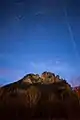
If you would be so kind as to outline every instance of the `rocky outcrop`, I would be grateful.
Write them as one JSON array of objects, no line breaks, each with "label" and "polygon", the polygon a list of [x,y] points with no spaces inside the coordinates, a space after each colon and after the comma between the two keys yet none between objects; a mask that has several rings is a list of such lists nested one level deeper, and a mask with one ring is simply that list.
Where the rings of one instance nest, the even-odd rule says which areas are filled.
[{"label": "rocky outcrop", "polygon": [[54,83],[55,81],[55,74],[50,72],[49,72],[45,71],[47,72],[43,72],[41,76],[42,80],[43,78],[43,83],[49,83],[47,84],[51,83]]},{"label": "rocky outcrop", "polygon": [[31,84],[36,83],[38,83],[42,81],[42,80],[38,74],[30,74],[26,75],[26,76],[22,78],[22,82]]},{"label": "rocky outcrop", "polygon": [[59,78],[59,75],[55,75],[54,73],[45,71],[45,72],[42,73],[41,76],[37,74],[32,74],[32,73],[25,76],[22,80],[22,82],[31,84],[35,83],[48,84],[54,83],[57,82],[61,82],[63,80]]},{"label": "rocky outcrop", "polygon": [[4,120],[5,119],[11,120],[13,119],[20,120],[24,120],[29,119],[27,120],[40,119],[50,119],[63,119],[64,117],[64,120],[75,120],[79,118],[80,118],[80,106],[79,99],[77,95],[72,89],[70,85],[66,82],[66,80],[61,79],[53,73],[49,72],[45,72],[40,76],[37,74],[29,74],[25,76],[20,80],[14,83],[1,87],[0,92],[0,119]]}]

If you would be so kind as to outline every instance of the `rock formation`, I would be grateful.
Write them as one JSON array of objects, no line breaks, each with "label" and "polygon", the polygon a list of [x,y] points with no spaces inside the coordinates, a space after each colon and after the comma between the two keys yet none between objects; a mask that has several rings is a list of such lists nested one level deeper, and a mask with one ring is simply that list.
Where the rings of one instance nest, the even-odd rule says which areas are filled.
[{"label": "rock formation", "polygon": [[49,120],[53,119],[60,120],[58,119],[69,120],[78,120],[78,117],[80,120],[80,100],[76,93],[76,92],[73,91],[71,87],[66,81],[67,80],[60,79],[60,78],[57,74],[57,77],[54,73],[48,72],[43,72],[41,76],[40,76],[37,74],[29,74],[25,76],[20,80],[11,84],[6,85],[0,88],[0,119],[2,120],[6,119],[10,120],[14,119],[13,120],[34,120],[43,119]]}]

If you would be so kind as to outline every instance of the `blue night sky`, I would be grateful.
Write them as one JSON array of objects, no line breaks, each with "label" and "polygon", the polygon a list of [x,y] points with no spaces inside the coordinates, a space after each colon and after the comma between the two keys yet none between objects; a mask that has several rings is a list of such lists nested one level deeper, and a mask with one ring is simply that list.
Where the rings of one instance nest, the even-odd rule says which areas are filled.
[{"label": "blue night sky", "polygon": [[19,79],[28,73],[37,73],[41,74],[44,71],[50,71],[60,75],[63,78],[67,79],[68,82],[73,85],[77,85],[80,83],[79,80],[80,79],[74,80],[78,77],[80,77],[80,1],[78,0],[1,0],[0,3],[0,83],[1,85],[15,81]]}]

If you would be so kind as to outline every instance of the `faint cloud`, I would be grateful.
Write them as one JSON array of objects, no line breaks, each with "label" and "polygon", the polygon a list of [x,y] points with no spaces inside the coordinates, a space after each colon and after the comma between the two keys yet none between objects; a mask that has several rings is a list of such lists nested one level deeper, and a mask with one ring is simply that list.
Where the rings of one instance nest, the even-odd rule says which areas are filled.
[{"label": "faint cloud", "polygon": [[56,60],[56,64],[60,64],[60,61],[58,60]]},{"label": "faint cloud", "polygon": [[58,60],[54,62],[51,60],[47,62],[46,61],[42,62],[31,62],[30,65],[33,69],[34,67],[34,70],[42,72],[46,70],[48,71],[57,72],[55,73],[69,74],[74,72],[74,69],[71,67],[73,66],[71,66],[67,63],[66,62],[62,62]]},{"label": "faint cloud", "polygon": [[46,67],[46,64],[41,62],[42,63],[38,63],[32,62],[30,63],[32,67],[39,69],[46,69],[47,65]]},{"label": "faint cloud", "polygon": [[35,12],[35,16],[42,15],[46,14],[45,13],[45,11],[37,11],[39,12]]}]

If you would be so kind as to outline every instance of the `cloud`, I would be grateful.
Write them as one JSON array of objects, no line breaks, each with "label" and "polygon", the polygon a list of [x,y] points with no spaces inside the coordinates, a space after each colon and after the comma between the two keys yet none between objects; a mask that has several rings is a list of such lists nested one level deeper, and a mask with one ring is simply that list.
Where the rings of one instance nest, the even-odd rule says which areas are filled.
[{"label": "cloud", "polygon": [[34,67],[34,70],[41,72],[46,70],[51,71],[58,73],[61,72],[59,73],[67,74],[75,72],[73,71],[75,70],[71,67],[73,66],[71,66],[67,63],[66,62],[62,62],[58,60],[54,62],[52,60],[50,61],[49,61],[45,62],[47,61],[41,62],[31,62],[30,64],[33,69]]},{"label": "cloud", "polygon": [[38,15],[41,15],[45,13],[41,11],[39,11],[35,13],[36,17]]},{"label": "cloud", "polygon": [[61,61],[56,61],[55,63],[49,62],[44,62],[46,61],[42,62],[31,62],[30,65],[36,69],[40,69],[41,70],[45,69],[46,71],[46,69],[53,70],[53,69],[58,70],[65,70],[69,67],[68,64],[64,63],[63,64],[59,62]]},{"label": "cloud", "polygon": [[32,67],[36,69],[41,69],[39,70],[43,69],[41,70],[46,69],[46,67],[49,67],[45,65],[47,64],[43,63],[38,63],[32,62],[30,63]]}]

